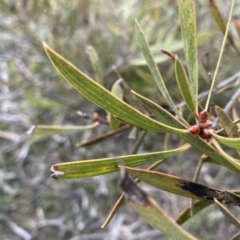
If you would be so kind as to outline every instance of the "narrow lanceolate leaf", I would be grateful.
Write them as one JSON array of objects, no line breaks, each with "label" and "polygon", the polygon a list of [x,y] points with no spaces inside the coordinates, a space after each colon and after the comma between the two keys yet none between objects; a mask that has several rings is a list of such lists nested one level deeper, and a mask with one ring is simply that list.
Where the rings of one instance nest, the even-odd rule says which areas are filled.
[{"label": "narrow lanceolate leaf", "polygon": [[83,126],[70,126],[62,125],[64,126],[58,125],[38,125],[31,128],[31,134],[35,136],[47,137],[50,136],[57,134],[70,134],[75,133],[81,131],[83,131],[97,127],[100,124],[98,123],[94,123],[94,124]]},{"label": "narrow lanceolate leaf", "polygon": [[155,82],[163,96],[169,105],[171,107],[178,117],[184,121],[183,118],[180,113],[177,109],[175,104],[173,102],[166,87],[162,77],[156,64],[149,46],[142,30],[137,20],[135,22],[135,29],[138,42],[139,46],[146,61],[150,71],[152,75]]},{"label": "narrow lanceolate leaf", "polygon": [[[224,50],[230,27],[231,20],[233,15],[234,5],[234,0],[232,0],[231,8],[230,9],[229,16],[225,32],[221,48],[217,63],[216,67],[211,83],[211,85],[208,96],[205,106],[205,110],[207,110],[209,106],[214,86],[215,86],[216,78],[220,65],[221,60],[223,55]],[[212,1],[214,0],[210,0]]]},{"label": "narrow lanceolate leaf", "polygon": [[[234,124],[232,119],[230,117],[224,110],[217,106],[214,106],[214,109],[220,121],[222,126],[229,137],[234,138],[239,138],[240,136],[239,132],[238,134],[238,129],[236,125]],[[238,149],[237,151],[238,155],[240,155],[240,151]]]},{"label": "narrow lanceolate leaf", "polygon": [[187,128],[188,126],[183,125],[180,121],[165,109],[158,105],[157,104],[132,90],[131,89],[131,93],[137,97],[138,99],[151,113],[156,114],[158,114],[155,116],[159,119],[158,120],[165,124],[168,124],[172,126],[173,125],[171,124],[176,125],[176,123],[180,123],[177,125],[181,128]]},{"label": "narrow lanceolate leaf", "polygon": [[[198,137],[191,134],[179,134],[181,138],[182,138],[201,152],[203,153],[221,165],[224,166],[239,175],[240,175],[240,163],[224,155],[214,148],[212,146],[202,139]],[[156,116],[156,118],[163,122],[167,120],[168,119],[169,124],[174,127],[179,128],[185,127],[185,125],[179,121],[166,111],[165,113],[162,108],[153,102],[139,95],[139,98],[148,110]],[[188,160],[190,159],[185,159]]]},{"label": "narrow lanceolate leaf", "polygon": [[129,173],[133,175],[143,181],[151,185],[168,192],[174,193],[178,195],[200,200],[210,201],[213,202],[216,198],[219,202],[230,205],[240,206],[240,197],[234,193],[224,190],[220,190],[212,188],[193,182],[173,176],[169,174],[162,173],[154,171],[140,169],[128,167],[126,167]]},{"label": "narrow lanceolate leaf", "polygon": [[128,123],[143,129],[151,130],[160,132],[179,133],[186,133],[186,130],[172,128],[172,127],[162,124],[148,117],[143,114],[119,99],[106,89],[80,71],[70,63],[54,51],[45,43],[43,43],[46,52],[51,61],[55,67],[69,83],[70,83],[81,93],[92,102],[114,115],[115,115],[120,119]]},{"label": "narrow lanceolate leaf", "polygon": [[239,175],[240,175],[240,163],[234,160],[227,157],[221,153],[202,139],[198,137],[196,137],[190,134],[181,134],[179,135],[197,149],[208,156],[212,159],[220,164],[220,165],[225,166],[225,167]]},{"label": "narrow lanceolate leaf", "polygon": [[[210,9],[213,17],[219,28],[224,35],[226,31],[227,26],[226,28],[226,24],[227,25],[225,20],[224,19],[217,6],[214,0],[210,0],[209,3]],[[233,39],[232,35],[229,32],[228,34],[228,40],[229,42],[235,50],[239,53],[240,53],[240,52]]]},{"label": "narrow lanceolate leaf", "polygon": [[237,149],[240,149],[240,138],[235,138],[223,137],[218,135],[214,133],[212,133],[212,136],[216,139],[221,143],[229,147]]},{"label": "narrow lanceolate leaf", "polygon": [[209,3],[210,9],[213,17],[219,28],[223,34],[225,33],[226,29],[226,23],[219,10],[214,0],[210,0]]},{"label": "narrow lanceolate leaf", "polygon": [[182,36],[184,44],[184,49],[186,60],[189,76],[191,91],[192,92],[196,110],[193,112],[197,112],[198,105],[197,101],[198,93],[198,60],[197,45],[196,22],[196,18],[195,1],[189,0],[178,0],[179,11]]},{"label": "narrow lanceolate leaf", "polygon": [[192,215],[191,217],[191,210],[194,216],[196,214],[207,207],[212,204],[212,202],[202,201],[198,201],[193,203],[192,208],[188,207],[181,213],[180,214],[177,219],[176,222],[180,225],[187,221],[187,220],[191,219]]},{"label": "narrow lanceolate leaf", "polygon": [[164,49],[160,50],[165,54],[169,56],[174,62],[175,68],[175,74],[178,86],[183,99],[191,112],[196,114],[197,115],[195,104],[192,93],[188,78],[184,68],[181,62],[178,58],[177,55],[170,52]]},{"label": "narrow lanceolate leaf", "polygon": [[122,156],[114,158],[110,158],[91,160],[79,161],[73,162],[61,163],[53,165],[51,169],[53,173],[52,177],[58,179],[72,179],[92,177],[119,171],[118,165],[122,162],[127,166],[133,167],[138,166],[149,163],[151,163],[163,158],[168,158],[172,156],[176,155],[186,150],[190,146],[187,144],[177,149],[166,151],[149,153],[145,154],[138,154],[134,155]]},{"label": "narrow lanceolate leaf", "polygon": [[238,228],[240,228],[240,222],[237,217],[232,214],[226,207],[217,200],[215,198],[215,202],[218,206],[221,211],[224,215],[226,217]]},{"label": "narrow lanceolate leaf", "polygon": [[234,158],[226,153],[226,151],[224,151],[219,143],[219,141],[217,141],[214,137],[211,141],[211,143],[215,146],[218,151],[226,160],[227,161],[238,162],[239,164],[239,159]]},{"label": "narrow lanceolate leaf", "polygon": [[224,110],[217,106],[214,106],[214,109],[220,121],[222,126],[226,132],[228,136],[234,138],[238,138],[239,136],[238,130],[236,126],[233,122],[233,121],[230,117]]},{"label": "narrow lanceolate leaf", "polygon": [[96,51],[92,46],[88,46],[86,49],[86,53],[88,54],[90,62],[91,62],[92,67],[94,71],[96,81],[100,84],[103,85],[103,76],[101,64],[99,57]]},{"label": "narrow lanceolate leaf", "polygon": [[[168,40],[168,38],[163,42],[161,42],[161,45],[173,52],[175,52],[183,49],[184,44],[178,40],[174,38],[174,35],[172,34],[173,37],[169,37],[172,38]],[[205,47],[205,44],[208,39],[212,39],[212,37],[216,35],[217,31],[212,29],[209,31],[203,31],[197,35],[197,40],[198,46],[202,46],[203,44]],[[157,45],[156,43],[156,47],[151,47],[152,52],[154,56],[155,62],[158,64],[166,62],[168,60],[167,56],[160,54],[159,49],[159,44]],[[144,58],[142,57],[137,57],[130,60],[130,65],[137,66],[145,66],[146,64],[146,62]]]},{"label": "narrow lanceolate leaf", "polygon": [[136,212],[140,215],[153,226],[165,235],[171,239],[176,240],[196,240],[196,238],[191,235],[179,226],[174,220],[170,218],[156,202],[149,196],[129,177],[127,172],[123,170],[123,172],[121,181],[120,186],[126,195],[128,203],[133,207]]},{"label": "narrow lanceolate leaf", "polygon": [[[114,95],[120,99],[123,100],[123,98],[124,92],[122,87],[121,84],[123,80],[121,79],[119,79],[119,80],[115,82],[113,86],[111,91],[113,95]],[[111,128],[115,128],[119,127],[120,123],[121,122],[117,119],[111,114],[109,115],[110,121],[110,126]]]},{"label": "narrow lanceolate leaf", "polygon": [[197,114],[196,110],[195,103],[192,93],[187,75],[183,66],[181,62],[178,58],[176,54],[175,56],[175,73],[178,86],[184,101],[186,102],[186,104],[191,112]]}]

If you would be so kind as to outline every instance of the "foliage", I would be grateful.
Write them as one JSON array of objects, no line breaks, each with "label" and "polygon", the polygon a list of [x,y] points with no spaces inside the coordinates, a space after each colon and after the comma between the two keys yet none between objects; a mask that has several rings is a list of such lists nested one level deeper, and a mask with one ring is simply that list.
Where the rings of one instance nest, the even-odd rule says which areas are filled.
[{"label": "foliage", "polygon": [[[184,47],[190,80],[188,80],[182,65],[178,58],[168,53],[176,63],[175,71],[176,77],[182,96],[193,115],[198,119],[197,124],[189,128],[189,132],[182,129],[188,128],[187,123],[175,106],[170,96],[160,73],[154,60],[153,55],[147,42],[143,32],[138,22],[136,20],[136,34],[139,45],[152,75],[163,96],[176,115],[182,122],[178,122],[177,118],[172,115],[167,113],[161,106],[155,104],[149,100],[142,101],[143,105],[161,122],[158,123],[151,118],[143,116],[140,112],[135,110],[115,96],[78,70],[44,43],[44,48],[53,64],[56,68],[63,76],[67,80],[84,96],[94,103],[108,111],[116,118],[126,124],[129,124],[142,129],[158,131],[165,133],[176,133],[190,144],[212,159],[216,163],[226,167],[233,172],[239,174],[240,166],[239,162],[226,154],[219,152],[219,144],[209,139],[214,138],[224,144],[237,149],[240,144],[240,138],[223,138],[215,134],[212,128],[212,122],[208,120],[208,114],[207,112],[209,101],[207,101],[206,110],[201,112],[197,115],[198,110],[197,98],[198,86],[197,71],[198,73],[197,54],[197,44],[195,16],[195,4],[190,1],[179,1],[179,9],[182,32],[184,43]],[[130,172],[138,178],[161,189],[172,192],[177,194],[209,201],[219,201],[226,204],[240,206],[240,198],[236,195],[228,191],[222,192],[218,190],[194,184],[183,179],[178,182],[174,183],[174,177],[168,176],[169,180],[158,179],[154,180],[156,173],[148,170],[142,176],[139,171],[132,169]],[[110,159],[100,159],[93,161],[88,161],[90,168],[86,168],[85,162],[80,162],[55,164],[52,169],[54,178],[59,179],[69,179],[86,177],[108,173],[111,166]],[[176,233],[172,235],[174,227],[178,226],[172,222],[166,230],[162,224],[162,221],[167,221],[168,216],[164,215],[163,220],[157,223],[155,219],[161,219],[161,211],[151,210],[151,206],[157,205],[149,201],[145,204],[141,203],[141,197],[131,189],[131,186],[127,186],[124,190],[128,195],[136,196],[130,200],[137,206],[137,212],[166,235],[174,239],[184,238],[194,239],[190,236],[184,235],[184,230],[180,229],[180,233]],[[228,30],[234,4],[233,2],[231,9],[229,20],[225,35],[228,36]],[[123,164],[127,165],[132,164],[123,157],[122,157]],[[120,164],[116,157],[114,161],[116,167]],[[104,167],[99,168],[105,161],[109,161]],[[220,54],[219,63],[221,58],[224,48],[222,48]],[[212,87],[215,82],[216,70],[212,83]],[[223,39],[223,46],[225,46],[226,37]],[[141,96],[138,96],[139,99],[145,99]],[[168,158],[166,154],[162,158]],[[222,122],[223,128],[226,124]],[[212,92],[210,91],[208,100]],[[221,120],[221,115],[217,115]],[[90,173],[86,174],[87,169]],[[96,167],[98,170],[94,173]],[[172,119],[168,122],[168,118]]]},{"label": "foliage", "polygon": [[[69,109],[77,109],[81,101],[81,111],[89,110],[89,103],[70,88],[63,90],[49,66],[44,67],[40,78],[48,78],[47,82],[36,80],[33,93],[33,82],[26,82],[25,88],[27,99],[22,99],[22,108],[31,113],[25,128],[34,120],[35,128],[28,132],[33,134],[32,139],[25,136],[23,140],[17,135],[13,136],[13,132],[1,132],[1,136],[6,139],[16,139],[17,144],[22,144],[18,156],[18,160],[22,175],[20,183],[31,185],[24,176],[28,165],[32,165],[37,145],[42,149],[49,149],[47,155],[51,156],[55,152],[62,163],[53,164],[53,178],[62,179],[84,178],[119,171],[122,165],[134,176],[141,180],[166,191],[203,201],[201,207],[194,203],[192,213],[196,213],[215,202],[221,211],[238,227],[238,221],[222,204],[239,205],[239,197],[231,190],[220,190],[206,186],[214,183],[203,184],[193,183],[203,176],[201,172],[208,163],[223,166],[230,171],[230,176],[239,175],[239,150],[233,152],[219,144],[223,144],[232,148],[239,149],[239,131],[237,126],[238,118],[236,103],[239,91],[234,84],[236,79],[223,81],[215,85],[215,81],[218,71],[215,72],[211,88],[215,89],[214,98],[225,93],[226,87],[235,91],[235,97],[227,103],[225,109],[215,106],[216,117],[205,115],[210,101],[207,101],[204,111],[201,103],[205,96],[203,92],[198,95],[198,88],[203,89],[198,79],[204,77],[204,73],[198,74],[197,48],[215,34],[213,30],[199,33],[197,37],[195,7],[192,1],[179,1],[179,15],[186,59],[187,72],[184,68],[182,52],[178,52],[178,56],[172,53],[183,48],[183,44],[178,40],[177,22],[174,27],[166,25],[164,31],[160,35],[155,34],[158,24],[166,24],[174,13],[173,11],[164,18],[156,16],[155,10],[150,10],[150,14],[140,8],[134,16],[128,9],[132,2],[127,6],[122,23],[130,29],[129,24],[135,18],[139,19],[140,25],[136,20],[135,27],[136,37],[143,56],[139,55],[136,41],[132,40],[134,35],[132,31],[124,35],[117,22],[108,24],[111,37],[97,39],[98,34],[107,31],[104,27],[91,20],[96,12],[107,11],[87,3],[69,3],[69,15],[61,12],[58,5],[65,4],[63,0],[56,5],[54,1],[43,1],[32,5],[30,10],[38,8],[38,3],[52,19],[53,31],[45,41],[66,56],[77,65],[84,66],[81,72],[46,44],[44,48],[53,64],[62,75],[85,97],[100,107],[108,113],[94,113],[92,118],[80,111],[77,126],[71,126],[63,114],[68,115]],[[126,187],[122,187],[131,206],[156,228],[166,235],[174,239],[195,239],[189,233],[173,221],[165,211],[149,196],[132,182]],[[130,156],[124,156],[124,149],[119,157],[112,157],[110,148],[101,149],[99,159],[95,159],[96,153],[85,153],[80,157],[95,160],[79,161],[78,152],[72,149],[72,156],[65,151],[68,137],[57,137],[56,134],[68,134],[76,131],[90,132],[101,135],[76,145],[83,147],[99,143],[108,138],[126,130],[130,131],[128,136],[136,141]],[[77,61],[84,44],[78,48],[73,43],[79,31],[72,21],[78,17],[77,12],[78,7],[89,10],[89,25],[96,24],[95,32],[88,33],[89,26],[80,28],[82,32],[88,32],[86,43],[90,42],[95,46],[86,49],[89,59],[89,66],[84,65],[86,55]],[[170,174],[174,173],[173,166],[180,166],[180,162],[186,166],[193,159],[184,159],[183,155],[169,165],[169,158],[188,150],[192,146],[202,152],[193,182],[188,180],[192,176],[176,177]],[[40,211],[51,214],[46,218],[54,218],[66,199],[58,200],[62,193],[60,189],[55,194],[54,203],[51,203],[51,198],[42,205],[38,205]],[[158,149],[156,152],[139,154],[139,149],[149,134],[154,134],[148,130],[166,134],[165,140],[151,141],[151,145]],[[54,163],[46,162],[41,152],[34,174],[31,169],[28,174],[35,176],[32,186],[37,190],[37,184],[44,179],[44,169]],[[40,49],[38,40],[42,39],[40,31],[31,32],[20,23],[20,33],[28,36],[31,49]],[[63,215],[57,227],[63,231],[63,238],[74,231],[61,224],[68,218]],[[112,210],[103,227],[108,224],[123,202],[123,194]],[[60,42],[55,40],[62,35],[61,30],[56,27],[62,24],[67,20],[72,27],[66,29],[65,36]],[[160,72],[158,63],[166,63],[169,55],[175,64],[166,73],[160,65]],[[173,89],[168,77],[174,70],[179,90]],[[236,50],[235,39],[220,27],[230,45]],[[176,7],[172,2],[162,1],[151,9],[163,9],[172,4]],[[181,146],[177,149],[172,143],[173,137],[169,137],[170,132],[177,136]],[[94,186],[87,186],[79,189],[84,196],[93,191]],[[216,6],[210,5],[217,24],[222,24],[224,18],[216,19]],[[117,74],[110,70],[103,71],[114,61],[118,70]],[[148,67],[161,93],[157,94],[146,66]],[[133,167],[151,162],[156,162],[146,170]],[[16,6],[11,8],[2,1],[2,5],[14,14],[17,10]],[[111,79],[118,79],[120,74],[121,79],[117,81],[111,92],[107,90],[113,83]],[[153,169],[160,165],[161,169],[164,161],[166,174]],[[115,128],[108,133],[100,134],[107,125]],[[11,220],[4,215],[3,218],[7,226],[13,226]],[[176,221],[180,224],[190,218],[190,214],[182,214],[184,220]],[[48,220],[44,217],[39,226],[49,226]],[[127,48],[127,54],[117,55],[120,48]],[[111,181],[100,180],[102,185],[111,187]],[[12,87],[17,90],[22,82],[20,78]],[[36,19],[40,16],[38,11],[30,11]],[[87,215],[91,212],[89,203],[84,209]],[[161,54],[159,45],[160,41],[166,50]],[[23,74],[29,79],[26,70],[19,64]],[[7,202],[5,213],[13,210]],[[11,154],[11,148],[3,151],[4,155]],[[42,57],[39,64],[46,64],[46,59]],[[33,65],[31,71],[39,66],[38,62]],[[61,183],[66,187],[75,183]],[[180,139],[189,143],[183,146]],[[230,20],[224,26],[226,30],[229,26]],[[164,226],[157,219],[167,222]],[[22,20],[25,24],[28,20],[22,16]],[[100,212],[94,206],[91,211]],[[105,53],[109,51],[109,56],[104,59]],[[185,102],[174,103],[182,98]],[[65,120],[66,126],[58,125]],[[130,179],[124,176],[121,182]],[[84,23],[87,16],[81,16]],[[166,104],[173,109],[165,109]],[[203,65],[208,69],[211,64]],[[82,184],[85,180],[75,181]],[[73,56],[67,53],[73,50]],[[191,212],[190,206],[185,212]],[[53,135],[54,141],[48,139]],[[127,84],[136,91],[130,90]],[[101,47],[107,43],[106,49]],[[78,195],[76,186],[74,193]],[[50,182],[52,189],[55,184]],[[30,236],[25,232],[26,239]],[[89,77],[82,72],[88,72]],[[79,197],[73,197],[75,202]],[[149,22],[150,18],[157,19]],[[224,40],[222,46],[227,45]],[[216,129],[220,125],[223,129]],[[86,222],[79,218],[79,222]],[[155,134],[153,140],[159,135]],[[45,166],[40,165],[45,161]],[[185,14],[191,12],[191,16]],[[223,47],[220,55],[223,55]],[[230,189],[228,184],[225,188]],[[106,195],[107,200],[111,197]],[[188,27],[189,23],[193,28]]]}]

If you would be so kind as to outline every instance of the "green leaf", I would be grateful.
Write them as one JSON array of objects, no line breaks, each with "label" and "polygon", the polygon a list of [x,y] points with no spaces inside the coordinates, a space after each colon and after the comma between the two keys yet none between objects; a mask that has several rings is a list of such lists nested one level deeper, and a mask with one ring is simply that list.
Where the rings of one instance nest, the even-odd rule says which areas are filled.
[{"label": "green leaf", "polygon": [[46,52],[51,61],[55,67],[69,83],[70,83],[81,93],[92,102],[101,107],[107,111],[115,115],[120,119],[128,123],[141,128],[160,132],[183,133],[187,130],[177,129],[173,128],[167,125],[162,124],[148,117],[141,113],[122,101],[112,94],[106,89],[88,77],[76,68],[70,63],[54,51],[45,43],[43,43]]},{"label": "green leaf", "polygon": [[[113,95],[114,95],[120,99],[123,100],[123,94],[124,96],[123,88],[121,86],[123,80],[121,79],[119,79],[119,80],[115,82],[113,86],[111,91]],[[115,128],[119,127],[120,123],[121,122],[117,119],[111,114],[109,115],[110,121],[110,126],[111,128]]]},{"label": "green leaf", "polygon": [[135,29],[138,42],[139,45],[143,55],[146,61],[150,71],[152,75],[155,82],[163,96],[169,105],[180,119],[183,121],[185,121],[176,107],[170,96],[163,79],[156,64],[149,46],[142,30],[137,20],[135,20]]},{"label": "green leaf", "polygon": [[[156,46],[151,46],[151,50],[153,54],[155,62],[158,64],[165,62],[168,60],[168,57],[159,53],[159,48],[160,50],[162,46],[172,52],[175,52],[180,50],[183,49],[183,42],[178,41],[180,40],[173,39],[169,41],[166,41],[156,44]],[[206,42],[208,39],[212,39],[213,37],[219,31],[213,30],[209,31],[201,32],[197,35],[197,37],[198,46],[204,45],[205,47]],[[130,61],[130,65],[139,66],[145,66],[146,64],[146,62],[144,58],[139,56],[140,57],[132,58]]]},{"label": "green leaf", "polygon": [[[222,126],[229,137],[234,138],[238,138],[240,135],[239,135],[237,126],[235,124],[228,114],[224,112],[224,110],[217,106],[214,106],[214,109],[220,121]],[[238,149],[237,152],[240,157],[240,152]]]},{"label": "green leaf", "polygon": [[[209,4],[212,15],[219,28],[223,34],[225,34],[227,26],[226,27],[226,23],[215,2],[216,1],[213,0],[209,1]],[[228,32],[228,40],[229,42],[235,50],[239,53],[240,53],[240,52],[233,39],[232,35]]]},{"label": "green leaf", "polygon": [[131,174],[143,181],[153,186],[168,192],[176,194],[182,196],[195,199],[201,200],[201,198],[192,193],[187,190],[183,189],[184,184],[188,182],[188,181],[172,175],[158,172],[154,171],[140,169],[132,168],[126,166],[126,168],[130,174]]},{"label": "green leaf", "polygon": [[221,48],[217,62],[216,68],[214,72],[213,79],[212,77],[211,85],[208,96],[205,106],[205,110],[207,110],[209,106],[211,97],[212,95],[213,89],[215,85],[217,75],[220,65],[221,60],[223,55],[224,50],[230,27],[230,25],[233,13],[234,7],[234,0],[232,0],[231,8],[230,11],[227,25]]},{"label": "green leaf", "polygon": [[184,68],[181,62],[178,58],[176,54],[175,57],[175,73],[178,86],[184,101],[186,102],[186,104],[191,112],[197,114],[196,110],[195,103],[191,90],[189,83],[189,81]]},{"label": "green leaf", "polygon": [[224,216],[228,218],[231,222],[232,223],[238,228],[240,228],[240,221],[222,204],[217,200],[215,198],[215,202],[218,206],[221,211],[224,215]]},{"label": "green leaf", "polygon": [[81,131],[83,131],[97,127],[100,124],[98,123],[94,123],[94,124],[83,126],[69,126],[49,125],[39,125],[35,126],[31,129],[31,133],[28,133],[36,136],[47,137],[58,134],[70,134],[75,133]]},{"label": "green leaf", "polygon": [[179,148],[172,150],[142,154],[123,156],[112,158],[99,159],[91,160],[79,161],[73,162],[61,163],[53,165],[51,169],[54,172],[52,176],[58,179],[70,179],[83,178],[97,176],[110,173],[119,171],[119,166],[118,168],[119,163],[123,162],[127,166],[133,167],[138,166],[149,163],[154,162],[162,158],[168,158],[178,154],[184,151],[189,148],[189,144],[187,144]]},{"label": "green leaf", "polygon": [[[202,201],[196,201],[198,202],[194,202],[192,208],[192,212],[194,216],[196,214],[207,207],[212,204],[212,202]],[[191,218],[191,208],[189,207],[187,207],[178,217],[176,221],[177,223],[181,225],[182,224]]]},{"label": "green leaf", "polygon": [[[196,136],[194,136],[190,134],[179,134],[181,138],[182,138],[201,152],[205,154],[217,162],[221,165],[240,175],[240,163],[234,160],[227,157],[226,157],[202,139]],[[166,121],[172,126],[178,128],[185,127],[185,125],[179,121],[170,114],[165,110],[165,113],[163,110],[160,106],[153,102],[148,99],[145,98],[140,95],[138,95],[139,98],[148,110],[156,116],[156,118],[163,122]]]},{"label": "green leaf", "polygon": [[214,133],[212,133],[212,136],[216,139],[221,143],[229,147],[237,149],[240,149],[240,138],[235,138],[223,137],[218,135]]},{"label": "green leaf", "polygon": [[[183,125],[181,122],[165,109],[155,103],[147,98],[146,98],[132,90],[131,89],[131,93],[137,97],[138,99],[151,113],[156,114],[156,116],[158,119],[160,121],[165,124],[173,125],[177,125],[181,128],[187,128],[188,126]],[[176,124],[177,121],[180,124]]]},{"label": "green leaf", "polygon": [[188,181],[172,175],[158,172],[149,170],[138,169],[136,168],[126,167],[129,173],[140,179],[145,182],[160,189],[182,196],[195,199],[209,201],[214,201],[214,198],[221,202],[225,204],[240,206],[240,197],[234,193],[224,190],[220,190],[208,187],[194,182]]},{"label": "green leaf", "polygon": [[179,11],[180,21],[182,36],[184,44],[184,49],[189,76],[189,78],[191,89],[193,96],[196,111],[195,109],[194,113],[198,111],[198,100],[197,102],[198,94],[198,58],[197,45],[196,16],[195,1],[189,0],[178,0]]},{"label": "green leaf", "polygon": [[168,216],[163,210],[155,201],[155,200],[150,197],[130,178],[127,173],[125,173],[121,182],[120,186],[125,193],[126,194],[128,203],[133,207],[136,212],[140,215],[153,226],[165,235],[172,239],[177,240],[192,240],[197,239],[192,236],[178,225],[175,221]]},{"label": "green leaf", "polygon": [[68,125],[70,126],[64,125],[66,126],[56,125],[43,125],[31,126],[29,130],[27,132],[28,135],[31,135],[31,138],[28,139],[29,144],[31,144],[44,140],[44,139],[52,136],[58,134],[64,135],[67,134],[72,134],[80,131],[84,131],[90,129],[92,129],[98,126],[100,124],[98,123],[97,122],[92,124],[84,126],[74,126]]},{"label": "green leaf", "polygon": [[226,23],[221,14],[219,10],[214,1],[215,0],[210,0],[209,3],[210,9],[213,17],[219,28],[223,34],[225,33],[226,29]]},{"label": "green leaf", "polygon": [[130,201],[129,203],[140,216],[141,216],[153,226],[165,235],[174,240],[196,240],[196,238],[191,235],[177,224],[176,224],[174,220],[170,218],[156,202],[155,200],[149,197],[148,198],[148,205],[146,206],[141,205],[135,202]]},{"label": "green leaf", "polygon": [[239,137],[239,135],[238,130],[236,126],[233,122],[233,121],[228,114],[224,112],[224,110],[217,106],[214,106],[214,109],[220,121],[222,126],[226,132],[229,137],[235,138]]},{"label": "green leaf", "polygon": [[192,93],[187,75],[183,66],[181,62],[178,58],[177,55],[170,52],[164,49],[161,49],[162,52],[167,55],[174,61],[175,65],[175,74],[178,86],[181,94],[188,107],[191,112],[197,114],[195,107],[194,99],[193,98]]},{"label": "green leaf", "polygon": [[93,69],[95,76],[96,81],[100,84],[103,85],[103,76],[101,64],[99,57],[96,51],[92,46],[88,46],[86,49],[86,54],[87,52],[90,61],[93,68]]},{"label": "green leaf", "polygon": [[225,157],[226,161],[238,162],[239,164],[239,159],[233,158],[232,156],[228,155],[226,151],[222,149],[222,148],[217,140],[213,138],[211,142],[212,142],[212,143],[223,157]]}]

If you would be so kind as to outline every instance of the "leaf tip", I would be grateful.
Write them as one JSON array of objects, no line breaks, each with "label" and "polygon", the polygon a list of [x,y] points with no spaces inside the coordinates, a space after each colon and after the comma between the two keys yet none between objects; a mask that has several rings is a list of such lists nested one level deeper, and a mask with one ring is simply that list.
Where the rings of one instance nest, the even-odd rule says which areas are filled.
[{"label": "leaf tip", "polygon": [[140,25],[137,19],[135,19],[135,27],[139,27],[137,28],[141,29]]},{"label": "leaf tip", "polygon": [[53,173],[51,176],[51,178],[58,180],[59,178],[60,177],[64,175],[66,173],[62,171],[57,170],[59,169],[58,168],[57,164],[53,165],[52,165],[50,169]]},{"label": "leaf tip", "polygon": [[162,53],[168,55],[173,61],[177,60],[175,58],[176,54],[174,54],[164,49],[161,49],[161,51]]},{"label": "leaf tip", "polygon": [[42,43],[44,48],[44,49],[48,48],[48,47],[47,43],[43,41]]}]

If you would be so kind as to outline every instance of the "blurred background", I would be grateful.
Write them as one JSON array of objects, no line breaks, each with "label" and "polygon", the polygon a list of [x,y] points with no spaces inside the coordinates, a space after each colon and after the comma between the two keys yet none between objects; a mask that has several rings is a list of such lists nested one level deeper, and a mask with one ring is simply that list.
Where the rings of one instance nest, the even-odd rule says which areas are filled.
[{"label": "blurred background", "polygon": [[[107,125],[101,125],[94,129],[68,135],[54,135],[53,137],[33,139],[25,133],[31,126],[40,124],[53,125],[86,125],[92,123],[91,116],[96,110],[103,118],[105,113],[82,96],[59,75],[50,62],[42,48],[42,40],[89,76],[95,79],[95,73],[88,54],[90,48],[94,48],[99,57],[102,73],[103,85],[109,90],[120,75],[132,89],[162,105],[166,105],[150,75],[137,44],[134,30],[135,18],[138,20],[145,33],[167,86],[176,104],[182,101],[175,81],[173,63],[160,52],[162,48],[175,53],[184,62],[184,55],[178,15],[177,1],[173,0],[150,1],[142,0],[115,1],[98,0],[40,0],[36,1],[26,0],[0,0],[0,158],[0,239],[21,240],[69,239],[73,240],[98,239],[167,239],[136,214],[127,204],[123,205],[108,226],[102,230],[100,228],[121,192],[118,185],[120,173],[86,179],[63,181],[56,181],[50,178],[50,166],[56,163],[80,160],[102,158],[130,154],[135,141],[128,138],[129,130],[87,148],[76,148],[75,144],[92,139],[110,130]],[[207,91],[210,86],[208,72],[214,72],[223,37],[212,17],[207,0],[198,0],[197,5],[197,22],[199,50],[199,92]],[[194,217],[194,222],[190,220],[182,226],[200,239],[227,239],[237,232],[237,228],[228,221],[216,207],[212,205]],[[170,159],[159,168],[159,170],[191,180],[201,155],[193,149],[185,153]],[[227,170],[208,164],[202,168],[199,182],[209,186],[230,189],[238,188],[239,179]],[[174,219],[189,204],[188,199],[161,191],[145,184],[140,184]],[[239,54],[227,43],[216,83],[224,81],[239,72]],[[165,134],[148,132],[138,151],[138,153],[164,150]],[[213,102],[223,108],[237,89],[232,88],[223,92],[213,95]],[[227,19],[231,2],[216,1],[223,16]],[[176,135],[168,137],[168,150],[182,145],[179,139]],[[232,23],[231,29],[233,37],[239,43],[237,31]],[[234,12],[235,16],[240,12],[240,1],[237,0]],[[76,111],[81,111],[89,115],[90,119],[81,118]],[[235,214],[240,214],[239,209],[233,208]]]}]

